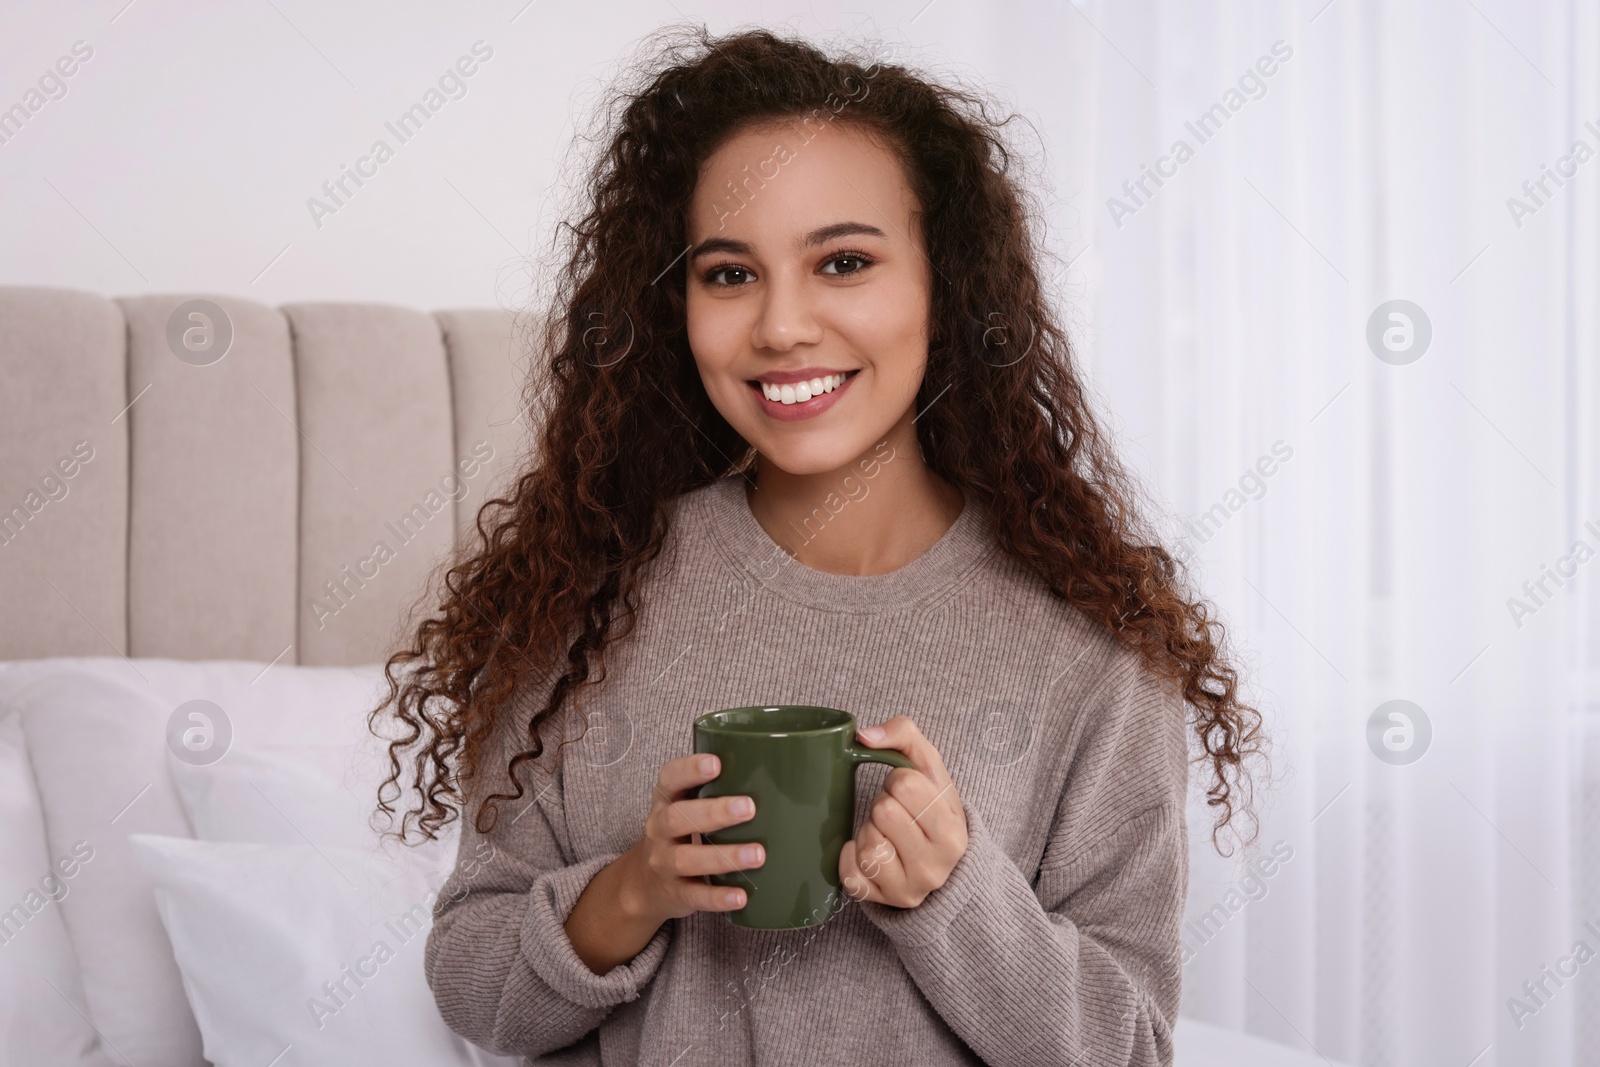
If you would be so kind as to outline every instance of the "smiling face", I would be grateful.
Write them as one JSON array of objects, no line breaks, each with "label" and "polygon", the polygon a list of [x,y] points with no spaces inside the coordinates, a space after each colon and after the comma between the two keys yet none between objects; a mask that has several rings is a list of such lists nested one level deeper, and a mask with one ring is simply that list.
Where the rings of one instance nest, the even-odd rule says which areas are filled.
[{"label": "smiling face", "polygon": [[798,122],[753,126],[730,137],[703,165],[689,212],[687,323],[689,342],[707,393],[719,412],[763,458],[796,475],[833,472],[860,458],[882,439],[906,433],[926,363],[931,280],[916,214],[919,208],[897,157],[873,135],[841,122],[806,127]]}]

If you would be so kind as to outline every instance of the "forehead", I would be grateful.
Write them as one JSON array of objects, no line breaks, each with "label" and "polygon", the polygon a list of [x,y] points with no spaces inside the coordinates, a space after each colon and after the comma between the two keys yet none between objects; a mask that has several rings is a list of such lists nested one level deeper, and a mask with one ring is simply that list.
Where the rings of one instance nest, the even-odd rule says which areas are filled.
[{"label": "forehead", "polygon": [[828,224],[850,219],[883,228],[893,239],[907,239],[917,205],[898,156],[877,135],[841,120],[825,121],[826,108],[808,126],[799,121],[756,124],[731,136],[703,163],[689,210],[689,240],[695,243],[717,235],[755,242],[780,242]]}]

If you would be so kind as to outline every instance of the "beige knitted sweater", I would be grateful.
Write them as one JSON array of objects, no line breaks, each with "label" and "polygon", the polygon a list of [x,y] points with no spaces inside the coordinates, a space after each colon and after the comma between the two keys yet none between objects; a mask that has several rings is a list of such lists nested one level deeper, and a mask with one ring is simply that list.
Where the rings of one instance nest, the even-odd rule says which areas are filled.
[{"label": "beige knitted sweater", "polygon": [[[679,498],[665,549],[647,572],[637,630],[607,652],[608,677],[584,706],[593,727],[552,772],[527,772],[528,798],[504,806],[494,831],[480,836],[466,819],[456,870],[440,892],[426,949],[426,972],[444,1019],[466,1038],[496,1052],[520,1052],[535,1063],[731,1067],[738,1065],[1170,1065],[1180,996],[1179,929],[1187,883],[1185,702],[1137,659],[994,547],[983,511],[972,498],[942,538],[914,562],[886,574],[844,577],[805,567],[777,546],[749,512],[741,476],[730,476]],[[575,954],[562,925],[588,880],[639,839],[661,763],[692,751],[692,719],[706,710],[779,702],[846,708],[865,726],[905,712],[940,752],[966,807],[970,845],[944,885],[911,910],[848,900],[826,924],[792,931],[748,931],[711,912],[667,922],[631,961],[595,976]],[[858,773],[856,826],[864,820],[888,768],[867,764]],[[808,536],[825,536],[826,510]]]}]

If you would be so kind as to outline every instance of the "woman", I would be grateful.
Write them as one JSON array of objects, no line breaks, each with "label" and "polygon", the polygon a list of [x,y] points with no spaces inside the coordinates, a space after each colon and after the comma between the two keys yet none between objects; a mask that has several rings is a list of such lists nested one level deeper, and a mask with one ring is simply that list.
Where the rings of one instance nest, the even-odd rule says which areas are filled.
[{"label": "woman", "polygon": [[[405,781],[418,799],[402,823],[430,836],[463,815],[458,865],[440,895],[425,960],[443,1018],[478,1045],[562,1064],[1170,1064],[1180,989],[1179,929],[1186,887],[1187,719],[1210,781],[1214,839],[1248,803],[1245,758],[1258,752],[1260,715],[1240,702],[1205,607],[1182,594],[1174,561],[1141,527],[1130,486],[1098,429],[1041,286],[1035,239],[999,133],[980,101],[888,63],[829,57],[808,44],[757,32],[673,42],[640,85],[622,91],[549,326],[540,453],[509,495],[480,509],[477,548],[452,567],[414,646],[389,660],[389,702],[403,727],[380,806],[391,813]],[[749,819],[748,798],[694,799],[717,760],[691,755],[693,717],[710,709],[777,702],[820,704],[854,712],[863,744],[902,751],[916,769],[862,769],[855,835],[838,862],[849,897],[826,923],[802,930],[748,930],[726,921],[745,896],[704,876],[760,868],[763,852],[701,844],[698,835]]]}]

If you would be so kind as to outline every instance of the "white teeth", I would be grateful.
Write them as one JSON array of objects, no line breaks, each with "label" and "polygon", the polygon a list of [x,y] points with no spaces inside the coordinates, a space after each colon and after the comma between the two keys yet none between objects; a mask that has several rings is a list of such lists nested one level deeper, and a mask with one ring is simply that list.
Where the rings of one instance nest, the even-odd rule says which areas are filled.
[{"label": "white teeth", "polygon": [[833,374],[791,384],[778,385],[762,382],[761,386],[764,396],[769,400],[787,405],[803,402],[836,389],[842,384],[847,376],[843,374]]}]

